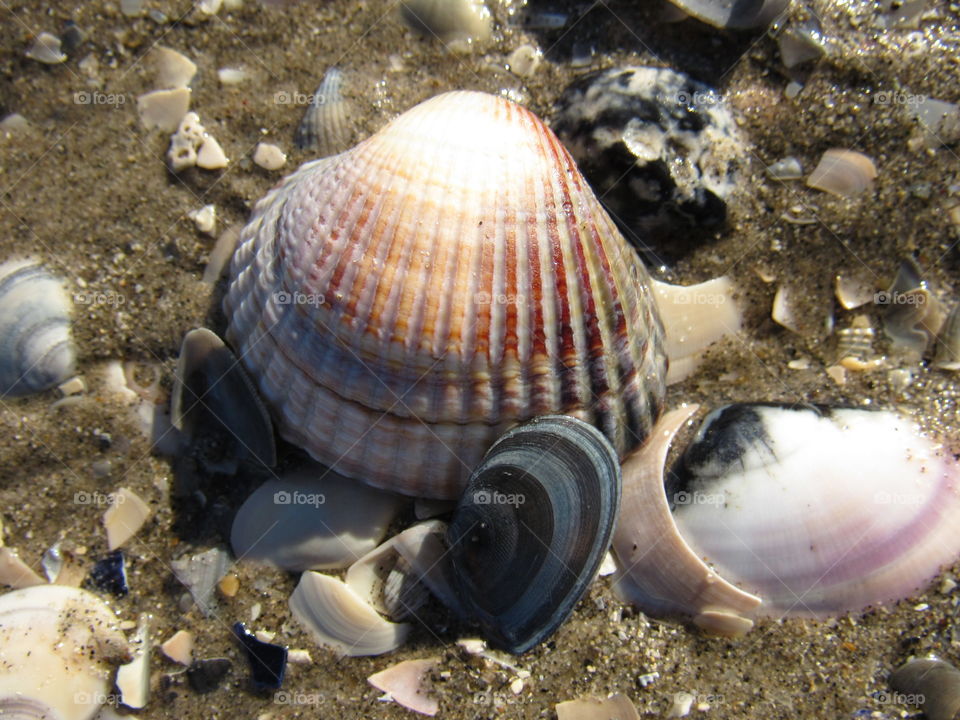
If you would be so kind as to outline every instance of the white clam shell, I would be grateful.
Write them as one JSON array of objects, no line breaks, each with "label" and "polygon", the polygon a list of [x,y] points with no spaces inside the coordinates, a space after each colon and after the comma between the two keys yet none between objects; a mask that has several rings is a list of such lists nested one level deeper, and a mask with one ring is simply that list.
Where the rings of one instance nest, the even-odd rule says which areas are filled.
[{"label": "white clam shell", "polygon": [[[672,438],[697,410],[696,404],[666,413],[657,423],[648,443],[625,461],[622,467],[623,484],[620,516],[614,534],[613,547],[622,568],[616,580],[618,592],[645,611],[655,614],[678,614],[692,616],[703,628],[716,634],[740,635],[752,626],[750,618],[762,600],[732,585],[702,561],[699,555],[690,549],[674,522],[664,490],[663,468]],[[741,618],[740,624],[730,622],[730,618]]]},{"label": "white clam shell", "polygon": [[303,165],[259,202],[234,255],[224,309],[230,323],[226,334],[272,411],[280,434],[340,473],[413,496],[458,498],[470,473],[490,444],[512,424],[543,414],[565,413],[599,426],[621,456],[643,440],[662,402],[664,365],[660,328],[643,265],[598,203],[557,138],[530,112],[504,99],[473,91],[439,95],[405,113],[372,137],[343,154]]},{"label": "white clam shell", "polygon": [[231,545],[236,556],[245,561],[260,561],[286,570],[335,569],[347,567],[375,548],[384,536],[391,521],[399,508],[400,500],[398,496],[359,484],[321,467],[267,481],[249,496],[236,515],[231,532]]},{"label": "white clam shell", "polygon": [[0,395],[22,396],[40,392],[53,387],[70,378],[75,373],[75,352],[70,332],[70,301],[61,283],[34,260],[17,260],[3,263],[0,267]]},{"label": "white clam shell", "polygon": [[113,664],[129,657],[129,650],[112,611],[94,595],[79,589],[55,585],[45,585],[13,591],[0,597],[0,716],[25,719],[87,720],[95,715],[112,687]]},{"label": "white clam shell", "polygon": [[410,625],[392,623],[384,619],[368,604],[341,581],[335,578],[312,571],[302,573],[301,579],[290,598],[289,603],[293,615],[320,644],[331,648],[342,655],[355,656],[379,655],[394,650],[404,642],[410,631]]},{"label": "white clam shell", "polygon": [[762,597],[761,615],[821,616],[863,609],[869,605],[895,601],[921,590],[945,564],[953,563],[960,554],[960,474],[953,457],[921,434],[913,424],[891,412],[842,409],[789,408],[761,405],[732,407],[717,425],[730,428],[735,417],[735,428],[703,464],[690,466],[696,479],[678,493],[674,518],[683,537],[699,556],[706,558],[721,576]]}]

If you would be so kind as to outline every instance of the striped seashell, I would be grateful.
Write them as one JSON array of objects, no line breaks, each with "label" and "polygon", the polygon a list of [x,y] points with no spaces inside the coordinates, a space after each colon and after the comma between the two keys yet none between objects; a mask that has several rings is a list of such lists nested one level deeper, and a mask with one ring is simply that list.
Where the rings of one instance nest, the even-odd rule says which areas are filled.
[{"label": "striped seashell", "polygon": [[348,148],[350,140],[350,131],[348,121],[349,105],[342,95],[343,73],[335,67],[331,67],[326,72],[312,99],[295,133],[294,142],[298,149],[314,151],[323,157],[340,153]]},{"label": "striped seashell", "polygon": [[47,390],[69,379],[75,373],[75,350],[70,333],[70,301],[61,282],[34,260],[11,260],[0,265],[0,396],[26,396]]},{"label": "striped seashell", "polygon": [[342,474],[413,496],[458,498],[473,468],[496,438],[514,424],[542,414],[570,414],[600,427],[621,456],[643,441],[662,404],[666,363],[659,319],[643,265],[606,214],[556,137],[534,114],[505,99],[477,92],[452,92],[421,103],[348,152],[302,165],[258,203],[235,251],[224,306],[229,325],[226,333],[274,415],[280,434]]}]

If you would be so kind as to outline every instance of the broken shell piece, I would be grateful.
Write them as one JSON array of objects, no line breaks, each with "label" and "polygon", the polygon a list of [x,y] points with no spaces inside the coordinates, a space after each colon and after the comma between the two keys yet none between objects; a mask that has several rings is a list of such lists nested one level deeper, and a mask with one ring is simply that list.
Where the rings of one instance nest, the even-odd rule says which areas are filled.
[{"label": "broken shell piece", "polygon": [[850,275],[843,275],[837,274],[835,278],[834,288],[836,299],[844,309],[849,310],[862,306],[875,300],[876,294],[873,283],[863,278]]},{"label": "broken shell piece", "polygon": [[778,324],[800,335],[801,331],[791,301],[792,293],[784,284],[778,287],[774,297],[771,313],[772,319]]},{"label": "broken shell piece", "polygon": [[922,271],[914,260],[908,257],[901,262],[894,283],[888,291],[877,293],[876,303],[887,306],[883,315],[884,331],[897,348],[920,355],[924,353],[930,343],[938,334],[946,319],[947,314],[943,305],[922,279]]},{"label": "broken shell piece", "polygon": [[226,575],[231,563],[228,553],[219,548],[213,548],[208,551],[191,556],[172,561],[170,565],[176,577],[190,592],[194,600],[204,614],[208,616],[212,614],[214,599],[214,590],[219,581]]},{"label": "broken shell piece", "polygon": [[674,521],[689,547],[713,566],[719,575],[764,599],[757,613],[766,616],[824,617],[901,599],[921,590],[945,564],[953,563],[960,552],[960,525],[954,521],[960,509],[960,471],[952,454],[922,435],[914,424],[892,412],[825,407],[736,404],[717,409],[707,417],[671,474],[667,495],[675,500]]},{"label": "broken shell piece", "polygon": [[188,113],[191,95],[190,88],[178,88],[174,89],[154,91],[137,97],[138,111],[141,121],[147,129],[156,128],[164,132],[173,133]]},{"label": "broken shell piece", "polygon": [[241,365],[232,352],[214,333],[204,327],[187,332],[184,338],[174,377],[171,405],[171,419],[174,426],[183,432],[189,445],[187,452],[213,472],[235,474],[241,465],[272,467],[277,460],[272,425],[268,414]]},{"label": "broken shell piece", "polygon": [[367,678],[369,683],[386,694],[388,698],[408,709],[429,716],[435,716],[439,709],[438,700],[428,694],[425,684],[428,674],[439,664],[440,658],[428,658],[403,661]]},{"label": "broken shell piece", "polygon": [[875,333],[868,317],[864,315],[858,315],[853,320],[850,327],[837,330],[837,353],[838,361],[842,363],[848,359],[863,361],[874,359],[873,344]]},{"label": "broken shell piece", "polygon": [[387,528],[399,509],[401,499],[396,495],[372,488],[317,465],[267,481],[251,494],[238,511],[231,530],[231,544],[238,559],[259,561],[285,570],[338,569],[346,567],[373,550],[386,534]]},{"label": "broken shell piece", "polygon": [[839,149],[826,150],[820,161],[807,180],[807,186],[847,198],[852,198],[869,188],[878,174],[873,162],[868,156],[855,151]]},{"label": "broken shell piece", "polygon": [[[657,614],[677,614],[693,616],[696,623],[707,632],[743,634],[753,625],[747,616],[755,611],[762,599],[741,590],[722,579],[694,553],[680,534],[669,506],[663,483],[665,462],[672,438],[697,410],[699,406],[691,405],[665,414],[656,424],[647,443],[623,462],[623,492],[620,515],[614,534],[613,547],[623,570],[618,574],[616,587],[620,594],[646,612]],[[732,615],[744,619],[737,626],[730,621]]]},{"label": "broken shell piece", "polygon": [[202,279],[203,282],[212,285],[216,284],[224,272],[237,244],[242,227],[239,223],[229,227],[220,234],[209,256]]},{"label": "broken shell piece", "polygon": [[934,657],[911,660],[892,673],[889,679],[890,686],[900,693],[917,698],[927,720],[955,720],[960,714],[960,671],[949,663]]},{"label": "broken shell piece", "polygon": [[795,24],[780,34],[777,39],[782,61],[785,67],[790,69],[807,62],[818,60],[827,53],[827,43],[821,29],[820,24],[815,18]]},{"label": "broken shell piece", "polygon": [[243,647],[250,667],[252,684],[256,690],[275,690],[281,687],[284,679],[288,654],[287,648],[261,639],[255,635],[250,633],[242,622],[236,622],[232,629],[235,637]]},{"label": "broken shell piece", "polygon": [[591,697],[558,703],[555,708],[559,720],[609,720],[615,718],[619,720],[640,720],[637,710],[630,698],[625,695],[617,693],[605,699]]},{"label": "broken shell piece", "polygon": [[346,576],[346,585],[380,612],[396,619],[404,619],[397,614],[399,609],[408,614],[416,610],[410,603],[417,595],[407,595],[410,584],[424,584],[447,607],[455,610],[458,606],[455,596],[444,575],[445,560],[448,548],[444,540],[446,529],[445,523],[435,520],[415,525],[400,533],[367,554],[350,567]]},{"label": "broken shell piece", "polygon": [[742,314],[733,298],[737,290],[730,278],[723,276],[691,286],[677,286],[653,280],[652,284],[657,306],[665,329],[665,349],[669,360],[667,379],[668,384],[679,382],[692,374],[698,365],[705,349],[724,336],[736,334],[741,327]]},{"label": "broken shell piece", "polygon": [[188,217],[194,221],[198,231],[210,235],[214,234],[216,222],[216,206],[211,204],[189,212]]},{"label": "broken shell piece", "polygon": [[937,368],[955,371],[960,369],[960,305],[956,305],[950,313],[938,334],[936,354],[932,365]]},{"label": "broken shell piece", "polygon": [[224,151],[216,139],[210,135],[205,133],[203,141],[198,151],[196,165],[202,169],[213,170],[225,168],[230,162]]},{"label": "broken shell piece", "polygon": [[121,488],[111,496],[111,506],[103,515],[103,523],[107,532],[108,548],[111,552],[122,546],[139,531],[151,514],[150,508],[138,495],[128,488]]},{"label": "broken shell piece", "polygon": [[0,547],[0,584],[7,585],[13,588],[17,589],[46,584],[45,580],[28,565],[22,561],[12,549],[7,547]]},{"label": "broken shell piece", "polygon": [[35,38],[33,43],[26,53],[26,57],[45,64],[59,64],[67,61],[67,56],[61,51],[61,40],[56,36],[47,32],[43,32]]},{"label": "broken shell piece", "polygon": [[134,658],[131,662],[123,665],[117,671],[116,683],[121,695],[121,701],[124,706],[135,709],[141,709],[145,707],[149,698],[150,682],[150,666],[149,662],[151,647],[148,616],[142,615],[140,619],[137,633],[132,643]]},{"label": "broken shell piece", "polygon": [[342,655],[355,656],[379,655],[396,649],[405,641],[411,629],[409,625],[392,623],[384,619],[358,595],[338,579],[312,571],[302,573],[301,579],[290,598],[289,603],[293,615],[318,643],[331,648]]},{"label": "broken shell piece", "polygon": [[960,108],[957,104],[926,97],[918,102],[908,104],[908,111],[915,119],[918,125],[919,137],[923,144],[929,148],[935,148],[957,141],[960,137]]},{"label": "broken shell piece", "polygon": [[175,662],[188,666],[193,662],[194,637],[191,632],[184,630],[180,630],[165,642],[160,645],[161,649],[166,656]]},{"label": "broken shell piece", "polygon": [[287,157],[277,145],[262,142],[257,144],[253,156],[253,162],[260,167],[269,170],[277,170],[283,167],[286,163]]},{"label": "broken shell piece", "polygon": [[3,662],[0,668],[0,717],[31,719],[87,720],[95,715],[111,689],[112,665],[130,660],[129,649],[113,612],[95,595],[82,590],[55,585],[44,585],[14,591],[0,596],[0,646],[3,650]]},{"label": "broken shell piece", "polygon": [[194,112],[186,112],[177,124],[176,131],[171,137],[171,144],[167,154],[168,163],[173,171],[177,172],[196,165],[197,157],[197,150],[203,141],[205,130],[199,121],[199,116]]},{"label": "broken shell piece", "polygon": [[156,45],[150,53],[151,59],[156,70],[158,84],[163,88],[173,89],[178,88],[184,88],[188,86],[197,72],[197,66],[187,57],[173,49]]},{"label": "broken shell piece", "polygon": [[717,28],[746,29],[765,27],[770,24],[789,7],[789,0],[757,0],[748,3],[736,0],[672,0],[683,12]]},{"label": "broken shell piece", "polygon": [[220,68],[217,72],[219,82],[223,85],[228,86],[237,85],[247,80],[250,76],[246,70],[241,68]]}]

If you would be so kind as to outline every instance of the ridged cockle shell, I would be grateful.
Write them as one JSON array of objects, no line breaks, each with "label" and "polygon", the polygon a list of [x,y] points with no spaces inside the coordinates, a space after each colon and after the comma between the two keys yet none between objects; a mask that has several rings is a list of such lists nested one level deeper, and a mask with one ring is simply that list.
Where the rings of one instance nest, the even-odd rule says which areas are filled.
[{"label": "ridged cockle shell", "polygon": [[281,434],[342,474],[412,495],[457,498],[482,454],[506,428],[535,416],[554,413],[574,415],[599,427],[621,455],[642,442],[663,401],[665,358],[660,324],[642,264],[593,195],[569,155],[549,129],[531,112],[503,98],[476,92],[452,92],[425,101],[346,153],[305,164],[261,199],[242,234],[232,264],[225,309],[229,323],[227,335],[271,409]]}]

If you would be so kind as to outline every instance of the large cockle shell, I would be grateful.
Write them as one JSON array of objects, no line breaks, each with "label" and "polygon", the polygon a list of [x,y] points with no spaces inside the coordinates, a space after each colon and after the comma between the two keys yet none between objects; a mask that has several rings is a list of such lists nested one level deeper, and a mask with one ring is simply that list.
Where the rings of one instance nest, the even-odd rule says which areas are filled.
[{"label": "large cockle shell", "polygon": [[70,302],[60,281],[52,276],[43,266],[32,260],[15,260],[0,264],[0,396],[23,396],[44,391],[70,378],[75,370],[75,352],[70,332]]},{"label": "large cockle shell", "polygon": [[489,639],[515,653],[524,652],[550,636],[569,615],[593,579],[607,551],[620,503],[620,466],[613,448],[595,428],[568,416],[546,416],[517,427],[498,440],[475,471],[448,528],[452,584],[464,611],[478,621]]},{"label": "large cockle shell", "polygon": [[346,153],[305,164],[259,202],[235,252],[224,308],[229,320],[228,337],[271,408],[281,434],[340,473],[408,494],[441,498],[459,498],[471,471],[497,436],[517,422],[553,412],[576,416],[599,427],[622,456],[644,439],[663,401],[665,360],[661,329],[642,264],[598,203],[558,139],[529,111],[504,99],[476,92],[453,92],[425,101]]},{"label": "large cockle shell", "polygon": [[[891,412],[806,406],[792,407],[756,404],[723,406],[709,415],[667,481],[666,498],[674,507],[673,521],[689,552],[709,563],[710,575],[700,573],[662,540],[654,519],[663,513],[625,504],[617,532],[629,537],[630,547],[649,548],[652,554],[634,559],[617,543],[618,554],[638,592],[628,593],[640,606],[649,606],[648,597],[660,598],[653,611],[715,612],[703,626],[733,625],[732,616],[827,616],[903,599],[922,589],[942,567],[960,557],[960,475],[954,458],[903,418]],[[762,600],[755,612],[732,592],[702,608],[692,599],[708,587],[713,594],[729,582]],[[624,466],[624,495],[630,497],[636,473]],[[670,573],[644,572],[646,563]]]}]

